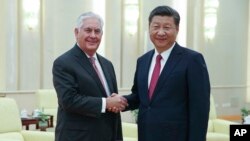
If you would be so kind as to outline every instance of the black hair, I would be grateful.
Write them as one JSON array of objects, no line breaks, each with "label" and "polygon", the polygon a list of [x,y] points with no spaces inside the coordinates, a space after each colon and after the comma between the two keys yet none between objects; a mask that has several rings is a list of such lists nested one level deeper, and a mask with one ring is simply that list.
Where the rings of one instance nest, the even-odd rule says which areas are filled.
[{"label": "black hair", "polygon": [[150,22],[151,23],[154,16],[169,16],[174,18],[175,25],[178,26],[179,26],[180,20],[180,16],[178,12],[174,9],[168,6],[162,5],[164,6],[159,6],[153,9],[150,14],[148,20],[150,26]]}]

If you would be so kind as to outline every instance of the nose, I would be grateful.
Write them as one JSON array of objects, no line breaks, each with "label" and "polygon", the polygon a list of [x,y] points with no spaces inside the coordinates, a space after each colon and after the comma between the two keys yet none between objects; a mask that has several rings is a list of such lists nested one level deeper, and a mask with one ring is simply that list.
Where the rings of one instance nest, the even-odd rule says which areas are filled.
[{"label": "nose", "polygon": [[162,36],[166,34],[165,30],[161,29],[159,29],[157,33],[158,35]]},{"label": "nose", "polygon": [[90,37],[94,37],[92,38],[96,37],[96,35],[94,31],[93,30],[90,34]]}]

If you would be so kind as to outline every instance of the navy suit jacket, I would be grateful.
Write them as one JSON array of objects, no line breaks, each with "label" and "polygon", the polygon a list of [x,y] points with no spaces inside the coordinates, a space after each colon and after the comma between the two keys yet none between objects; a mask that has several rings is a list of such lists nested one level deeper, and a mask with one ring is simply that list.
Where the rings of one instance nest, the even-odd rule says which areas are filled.
[{"label": "navy suit jacket", "polygon": [[[122,141],[121,123],[120,114],[110,113],[112,112],[101,113],[102,103],[102,97],[106,97],[106,93],[98,76],[88,58],[84,52],[76,45],[74,47],[62,55],[57,58],[54,62],[53,67],[53,82],[57,93],[59,106],[58,108],[58,112],[56,129],[55,133],[56,137],[56,141]],[[100,63],[109,87],[111,93],[118,93],[116,78],[113,66],[111,62],[101,56],[97,54],[97,57]]]},{"label": "navy suit jacket", "polygon": [[209,116],[210,98],[210,83],[207,68],[203,56],[199,53],[180,46],[176,43],[161,73],[151,100],[149,100],[148,93],[148,75],[152,57],[154,53],[153,49],[139,58],[138,57],[132,90],[132,94],[125,96],[127,98],[129,105],[128,110],[139,108],[138,118],[137,120],[139,141],[205,141]]}]

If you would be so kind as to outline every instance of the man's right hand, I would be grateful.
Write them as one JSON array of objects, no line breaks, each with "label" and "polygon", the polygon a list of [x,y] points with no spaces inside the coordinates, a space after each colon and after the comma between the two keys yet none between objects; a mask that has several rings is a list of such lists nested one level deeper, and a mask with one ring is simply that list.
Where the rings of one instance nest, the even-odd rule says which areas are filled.
[{"label": "man's right hand", "polygon": [[126,107],[127,105],[128,107],[127,100],[125,98],[115,93],[114,92],[111,96],[106,99],[106,107],[108,110],[109,111],[117,113],[124,110]]}]

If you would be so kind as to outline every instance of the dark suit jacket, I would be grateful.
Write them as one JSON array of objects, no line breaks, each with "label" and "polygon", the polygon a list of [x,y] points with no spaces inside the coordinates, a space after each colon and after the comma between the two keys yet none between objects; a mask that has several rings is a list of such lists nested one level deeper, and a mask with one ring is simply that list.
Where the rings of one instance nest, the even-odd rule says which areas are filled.
[{"label": "dark suit jacket", "polygon": [[134,84],[132,88],[132,94],[127,96],[126,95],[129,105],[129,109],[134,109],[139,107],[138,120],[138,130],[139,141],[205,141],[209,114],[210,100],[210,85],[208,73],[205,62],[202,55],[199,53],[186,48],[181,47],[176,43],[161,73],[153,95],[150,101],[148,97],[148,77],[149,69],[154,50],[150,51],[138,59],[137,62],[136,71],[134,79]]},{"label": "dark suit jacket", "polygon": [[[54,61],[53,68],[53,80],[54,86],[56,90],[58,98],[58,104],[59,104],[56,129],[55,133],[56,137],[56,141],[122,141],[121,123],[120,114],[116,114],[108,112],[104,113],[101,113],[102,103],[102,97],[106,97],[105,91],[99,78],[86,55],[76,44],[74,47],[59,57]],[[101,65],[111,93],[118,93],[116,78],[113,66],[111,62],[101,56],[97,54],[97,57]]]}]

